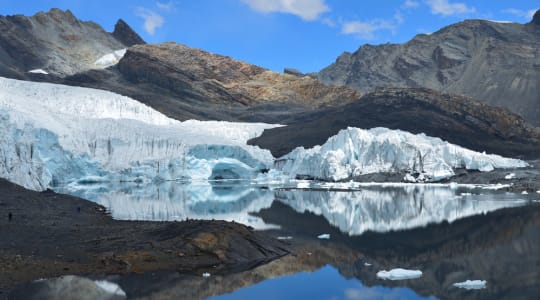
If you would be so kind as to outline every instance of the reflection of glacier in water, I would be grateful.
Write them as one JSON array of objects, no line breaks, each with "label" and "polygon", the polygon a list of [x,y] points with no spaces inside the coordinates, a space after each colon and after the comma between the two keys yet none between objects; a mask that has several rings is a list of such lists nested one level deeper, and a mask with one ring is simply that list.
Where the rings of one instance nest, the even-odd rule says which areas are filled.
[{"label": "reflection of glacier in water", "polygon": [[169,182],[144,184],[126,183],[118,183],[107,185],[82,185],[59,188],[55,191],[74,195],[91,200],[108,208],[113,218],[124,220],[169,221],[191,219],[210,219],[234,221],[260,229],[268,229],[277,227],[270,224],[266,224],[258,217],[249,214],[270,207],[274,199],[274,194],[271,190],[235,183],[219,183],[202,181],[190,183]]},{"label": "reflection of glacier in water", "polygon": [[170,182],[142,184],[128,183],[79,185],[59,188],[55,191],[71,194],[94,201],[108,208],[115,219],[130,220],[148,220],[169,221],[191,219],[210,219],[234,221],[260,229],[276,228],[276,225],[267,224],[260,218],[251,214],[270,208],[274,199],[289,206],[299,213],[310,212],[324,217],[332,225],[350,235],[359,235],[367,231],[385,232],[408,229],[446,221],[451,222],[461,218],[485,213],[507,207],[523,205],[525,201],[519,199],[520,195],[512,194],[489,193],[485,195],[461,194],[459,189],[445,186],[408,185],[390,187],[370,186],[358,191],[284,190],[272,190],[243,183],[202,181],[188,183]]},{"label": "reflection of glacier in water", "polygon": [[502,208],[524,205],[526,201],[517,199],[519,195],[511,194],[492,194],[486,195],[460,194],[458,189],[447,187],[409,185],[409,186],[377,188],[373,187],[359,191],[347,192],[325,191],[276,191],[276,199],[291,207],[299,213],[310,212],[324,217],[332,225],[338,227],[341,231],[350,235],[359,235],[367,231],[384,232],[409,229],[425,226],[433,223],[450,222],[470,216],[482,214]]}]

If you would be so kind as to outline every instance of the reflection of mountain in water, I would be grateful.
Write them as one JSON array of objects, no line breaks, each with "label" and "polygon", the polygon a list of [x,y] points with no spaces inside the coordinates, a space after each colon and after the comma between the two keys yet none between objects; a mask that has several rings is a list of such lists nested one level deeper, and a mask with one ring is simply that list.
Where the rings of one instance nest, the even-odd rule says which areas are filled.
[{"label": "reflection of mountain in water", "polygon": [[457,190],[446,187],[420,186],[411,186],[407,187],[401,187],[370,189],[352,192],[312,191],[276,191],[276,199],[286,204],[301,213],[308,212],[323,216],[332,225],[338,227],[341,231],[350,235],[360,235],[367,231],[384,232],[409,229],[428,225],[432,223],[451,222],[466,217],[485,213],[507,207],[522,205],[523,201],[512,200],[508,201],[503,199],[493,200],[497,195],[486,197],[479,195],[472,195],[462,196],[457,194]]}]

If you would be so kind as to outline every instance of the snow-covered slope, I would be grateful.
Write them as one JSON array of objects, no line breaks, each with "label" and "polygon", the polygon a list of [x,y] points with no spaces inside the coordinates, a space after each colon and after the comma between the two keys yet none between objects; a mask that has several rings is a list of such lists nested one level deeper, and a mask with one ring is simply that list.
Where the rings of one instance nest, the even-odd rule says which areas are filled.
[{"label": "snow-covered slope", "polygon": [[42,190],[56,184],[73,182],[169,180],[183,178],[251,178],[259,169],[268,168],[273,164],[273,158],[269,151],[246,145],[246,141],[261,134],[264,129],[278,126],[259,123],[235,123],[215,121],[176,121],[130,98],[109,92],[91,89],[43,83],[37,83],[0,78],[0,176],[31,189]]},{"label": "snow-covered slope", "polygon": [[310,149],[298,148],[276,161],[275,168],[293,178],[299,175],[325,180],[342,180],[365,174],[384,172],[420,174],[419,178],[414,178],[410,175],[406,176],[406,180],[434,181],[454,176],[454,168],[463,168],[482,171],[490,171],[496,168],[507,168],[524,167],[528,165],[521,160],[505,158],[497,155],[490,155],[473,151],[451,144],[440,139],[420,134],[415,135],[404,131],[381,128],[366,130],[355,128],[347,128],[330,138],[325,144]]},{"label": "snow-covered slope", "polygon": [[104,68],[107,67],[117,64],[120,60],[125,54],[127,50],[128,49],[120,49],[108,54],[104,55],[94,62],[94,65]]}]

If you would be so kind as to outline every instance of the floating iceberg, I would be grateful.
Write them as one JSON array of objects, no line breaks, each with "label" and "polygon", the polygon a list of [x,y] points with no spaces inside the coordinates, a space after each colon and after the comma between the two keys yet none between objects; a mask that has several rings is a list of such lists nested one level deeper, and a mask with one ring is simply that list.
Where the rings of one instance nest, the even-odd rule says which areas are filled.
[{"label": "floating iceberg", "polygon": [[377,273],[377,277],[382,279],[389,280],[400,280],[413,279],[420,278],[422,275],[422,271],[418,270],[411,270],[399,268],[398,268],[387,271],[384,270]]},{"label": "floating iceberg", "polygon": [[330,234],[321,234],[316,237],[319,239],[330,239]]},{"label": "floating iceberg", "polygon": [[463,168],[482,171],[490,171],[496,168],[509,168],[526,167],[527,163],[521,160],[506,158],[496,155],[490,155],[469,150],[433,137],[429,137],[423,134],[413,134],[398,130],[392,130],[384,128],[375,128],[367,130],[350,127],[341,131],[336,135],[328,139],[325,144],[308,149],[301,147],[297,148],[290,153],[277,160],[274,167],[292,178],[299,177],[305,177],[331,181],[343,180],[366,174],[385,173],[419,174],[418,178],[411,175],[406,177],[406,181],[437,181],[454,176],[454,168]]},{"label": "floating iceberg", "polygon": [[452,284],[456,287],[465,289],[469,290],[474,289],[482,289],[486,288],[486,281],[484,280],[466,280],[466,281]]},{"label": "floating iceberg", "polygon": [[185,179],[252,179],[262,170],[270,168],[274,159],[269,151],[246,145],[247,140],[260,135],[264,129],[279,126],[260,123],[236,123],[216,121],[176,121],[130,98],[100,90],[43,83],[37,83],[0,78],[0,176],[29,189],[43,190],[53,186],[70,184],[75,182],[84,183],[88,181],[119,182],[129,181],[146,182]]}]

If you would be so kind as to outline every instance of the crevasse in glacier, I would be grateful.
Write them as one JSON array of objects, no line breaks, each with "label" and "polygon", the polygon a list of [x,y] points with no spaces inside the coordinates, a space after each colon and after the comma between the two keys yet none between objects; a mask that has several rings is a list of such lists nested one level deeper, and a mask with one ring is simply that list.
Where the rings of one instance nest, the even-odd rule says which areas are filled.
[{"label": "crevasse in glacier", "polygon": [[[490,155],[469,150],[433,137],[429,137],[424,134],[413,134],[398,130],[392,130],[384,128],[375,128],[367,130],[350,127],[341,131],[336,135],[328,139],[325,144],[308,149],[301,147],[297,148],[290,153],[276,160],[275,167],[289,177],[309,177],[317,179],[335,181],[353,178],[361,175],[375,173],[402,173],[406,181],[435,181],[454,176],[454,168],[463,168],[482,171],[490,171],[496,168],[507,168],[526,167],[527,163],[521,160],[506,158],[496,155]],[[416,178],[409,174],[420,174]]]},{"label": "crevasse in glacier", "polygon": [[235,179],[252,178],[262,169],[271,168],[274,159],[269,151],[246,145],[246,141],[261,134],[264,129],[279,126],[260,123],[236,123],[217,121],[176,121],[132,99],[109,92],[92,89],[44,83],[37,83],[0,78],[0,176],[30,189],[42,190],[57,184],[62,184],[107,181],[158,181],[182,179],[207,179],[218,178]]}]

